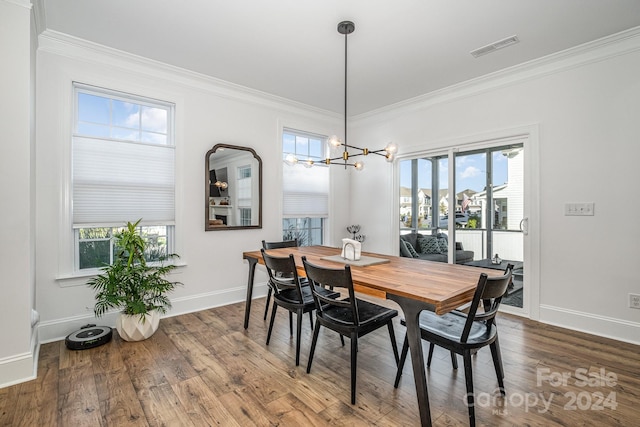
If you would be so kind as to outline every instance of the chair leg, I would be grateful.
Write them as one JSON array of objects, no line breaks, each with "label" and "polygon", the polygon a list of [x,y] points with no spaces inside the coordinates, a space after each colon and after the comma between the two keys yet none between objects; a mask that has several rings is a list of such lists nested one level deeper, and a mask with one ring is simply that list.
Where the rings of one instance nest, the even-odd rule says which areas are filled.
[{"label": "chair leg", "polygon": [[401,378],[403,368],[407,355],[409,347],[408,344],[408,339],[406,335],[405,337],[402,349],[397,371],[396,378],[394,383],[394,387],[397,388],[399,384],[400,376]]},{"label": "chair leg", "polygon": [[269,345],[271,335],[274,322],[276,314],[277,306],[277,305],[274,300],[272,311],[271,318],[269,326],[267,338],[266,345]]},{"label": "chair leg", "polygon": [[312,331],[314,326],[313,323],[313,311],[309,311],[309,316],[311,329]]},{"label": "chair leg", "polygon": [[395,338],[395,335],[392,321],[390,320],[387,324],[391,341],[392,346],[396,363],[398,367],[399,359],[397,345]]},{"label": "chair leg", "polygon": [[432,343],[430,343],[427,362],[427,367],[430,367],[430,365],[432,358],[435,345]]},{"label": "chair leg", "polygon": [[357,364],[358,342],[358,338],[357,333],[352,333],[351,336],[351,403],[355,405],[356,399],[356,380]]},{"label": "chair leg", "polygon": [[456,370],[458,369],[458,365],[457,360],[456,353],[455,353],[452,351],[450,351],[450,353],[453,369]]},{"label": "chair leg", "polygon": [[303,313],[302,309],[298,309],[297,312],[297,321],[296,342],[296,366],[299,366],[300,352],[301,334]]},{"label": "chair leg", "polygon": [[307,368],[307,373],[310,373],[311,366],[318,337],[320,329],[321,326],[319,322],[317,321],[315,325],[310,351]]},{"label": "chair leg", "polygon": [[272,293],[272,290],[269,286],[266,299],[264,316],[263,320],[266,320],[267,318],[267,317],[269,306],[270,301]]},{"label": "chair leg", "polygon": [[494,365],[498,381],[500,392],[505,397],[506,393],[504,386],[504,372],[498,340],[496,338],[496,341],[490,345],[491,352]]},{"label": "chair leg", "polygon": [[290,337],[294,336],[293,335],[293,312],[291,311],[289,311],[289,319],[290,333]]},{"label": "chair leg", "polygon": [[341,343],[344,348],[344,346],[345,344],[343,335],[341,334],[339,334],[340,336]]},{"label": "chair leg", "polygon": [[471,353],[468,349],[463,352],[463,356],[465,375],[465,380],[467,392],[467,403],[468,409],[469,423],[470,427],[475,427],[475,413],[474,404],[473,381]]}]

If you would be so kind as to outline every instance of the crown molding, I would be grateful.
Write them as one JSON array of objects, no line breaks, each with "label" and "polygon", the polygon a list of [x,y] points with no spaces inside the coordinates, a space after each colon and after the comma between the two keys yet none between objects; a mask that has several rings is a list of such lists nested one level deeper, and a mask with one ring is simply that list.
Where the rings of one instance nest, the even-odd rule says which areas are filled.
[{"label": "crown molding", "polygon": [[342,118],[339,114],[240,85],[137,55],[132,54],[52,30],[45,30],[38,37],[38,50],[80,61],[98,64],[104,67],[113,67],[126,71],[150,76],[170,82],[213,94],[217,96],[246,103],[289,112],[316,118],[320,115],[331,121]]},{"label": "crown molding", "polygon": [[10,3],[19,6],[29,9],[33,8],[32,7],[31,2],[28,0],[0,0],[6,3]]},{"label": "crown molding", "polygon": [[33,11],[35,24],[36,34],[39,34],[46,30],[46,16],[45,9],[44,0],[33,0]]},{"label": "crown molding", "polygon": [[364,122],[372,118],[379,120],[380,116],[389,117],[396,117],[410,112],[427,108],[434,105],[476,95],[480,93],[535,79],[640,50],[640,26],[639,26],[537,59],[504,69],[432,92],[351,117],[352,122]]}]

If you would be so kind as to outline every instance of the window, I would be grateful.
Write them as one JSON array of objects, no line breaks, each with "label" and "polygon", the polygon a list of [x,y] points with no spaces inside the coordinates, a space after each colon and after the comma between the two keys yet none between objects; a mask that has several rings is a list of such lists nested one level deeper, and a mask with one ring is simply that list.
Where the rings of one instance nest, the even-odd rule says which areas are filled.
[{"label": "window", "polygon": [[[324,229],[328,215],[329,169],[326,165],[317,163],[311,168],[305,167],[302,162],[293,166],[283,162],[283,240],[289,240],[297,237],[300,246],[321,245],[324,241]],[[323,160],[326,156],[325,136],[317,135],[289,129],[285,129],[283,133],[283,160],[285,160],[288,154],[293,154],[301,160]]]},{"label": "window", "polygon": [[252,203],[252,183],[251,179],[252,173],[251,165],[245,165],[237,168],[237,197],[239,225],[242,226],[250,226],[252,223],[252,211],[251,207]]},{"label": "window", "polygon": [[309,159],[316,161],[326,159],[326,147],[325,142],[327,138],[324,136],[316,135],[304,132],[285,129],[283,136],[283,159],[285,159],[288,154],[293,154],[301,161]]},{"label": "window", "polygon": [[147,260],[152,261],[172,252],[175,217],[175,151],[173,133],[173,104],[118,92],[74,83],[75,117],[72,144],[72,211],[75,242],[75,270],[96,268],[113,261],[114,249],[110,238],[128,221],[134,222],[142,218],[140,230],[148,243]]},{"label": "window", "polygon": [[306,246],[321,245],[323,242],[324,220],[323,218],[283,218],[283,240],[289,240],[298,239],[299,244],[302,246]]}]

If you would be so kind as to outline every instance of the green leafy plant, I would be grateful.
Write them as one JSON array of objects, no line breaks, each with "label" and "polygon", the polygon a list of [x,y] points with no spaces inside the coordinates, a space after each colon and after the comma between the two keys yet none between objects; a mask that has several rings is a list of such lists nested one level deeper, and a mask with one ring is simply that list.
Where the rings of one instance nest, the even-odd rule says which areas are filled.
[{"label": "green leafy plant", "polygon": [[[102,273],[89,280],[87,284],[96,291],[94,313],[98,318],[111,309],[122,309],[123,314],[132,315],[140,315],[143,322],[146,314],[154,310],[164,313],[172,306],[166,294],[172,291],[181,282],[171,282],[164,277],[177,266],[164,264],[148,266],[145,257],[146,242],[137,229],[141,219],[134,223],[128,222],[125,229],[114,235],[116,251],[113,264],[101,268]],[[179,257],[175,253],[164,258],[170,258]]]}]

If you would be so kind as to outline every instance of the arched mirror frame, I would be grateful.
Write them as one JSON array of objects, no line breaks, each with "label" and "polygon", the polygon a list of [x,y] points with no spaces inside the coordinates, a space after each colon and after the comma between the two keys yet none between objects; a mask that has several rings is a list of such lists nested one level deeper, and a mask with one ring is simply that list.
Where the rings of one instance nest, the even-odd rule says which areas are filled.
[{"label": "arched mirror frame", "polygon": [[[218,231],[227,230],[250,229],[258,229],[262,228],[262,160],[252,148],[225,144],[215,144],[213,148],[206,153],[205,158],[205,231]],[[258,181],[258,224],[246,226],[215,226],[210,224],[210,159],[219,149],[231,149],[249,152],[257,161],[258,165],[258,171],[257,175]]]}]

